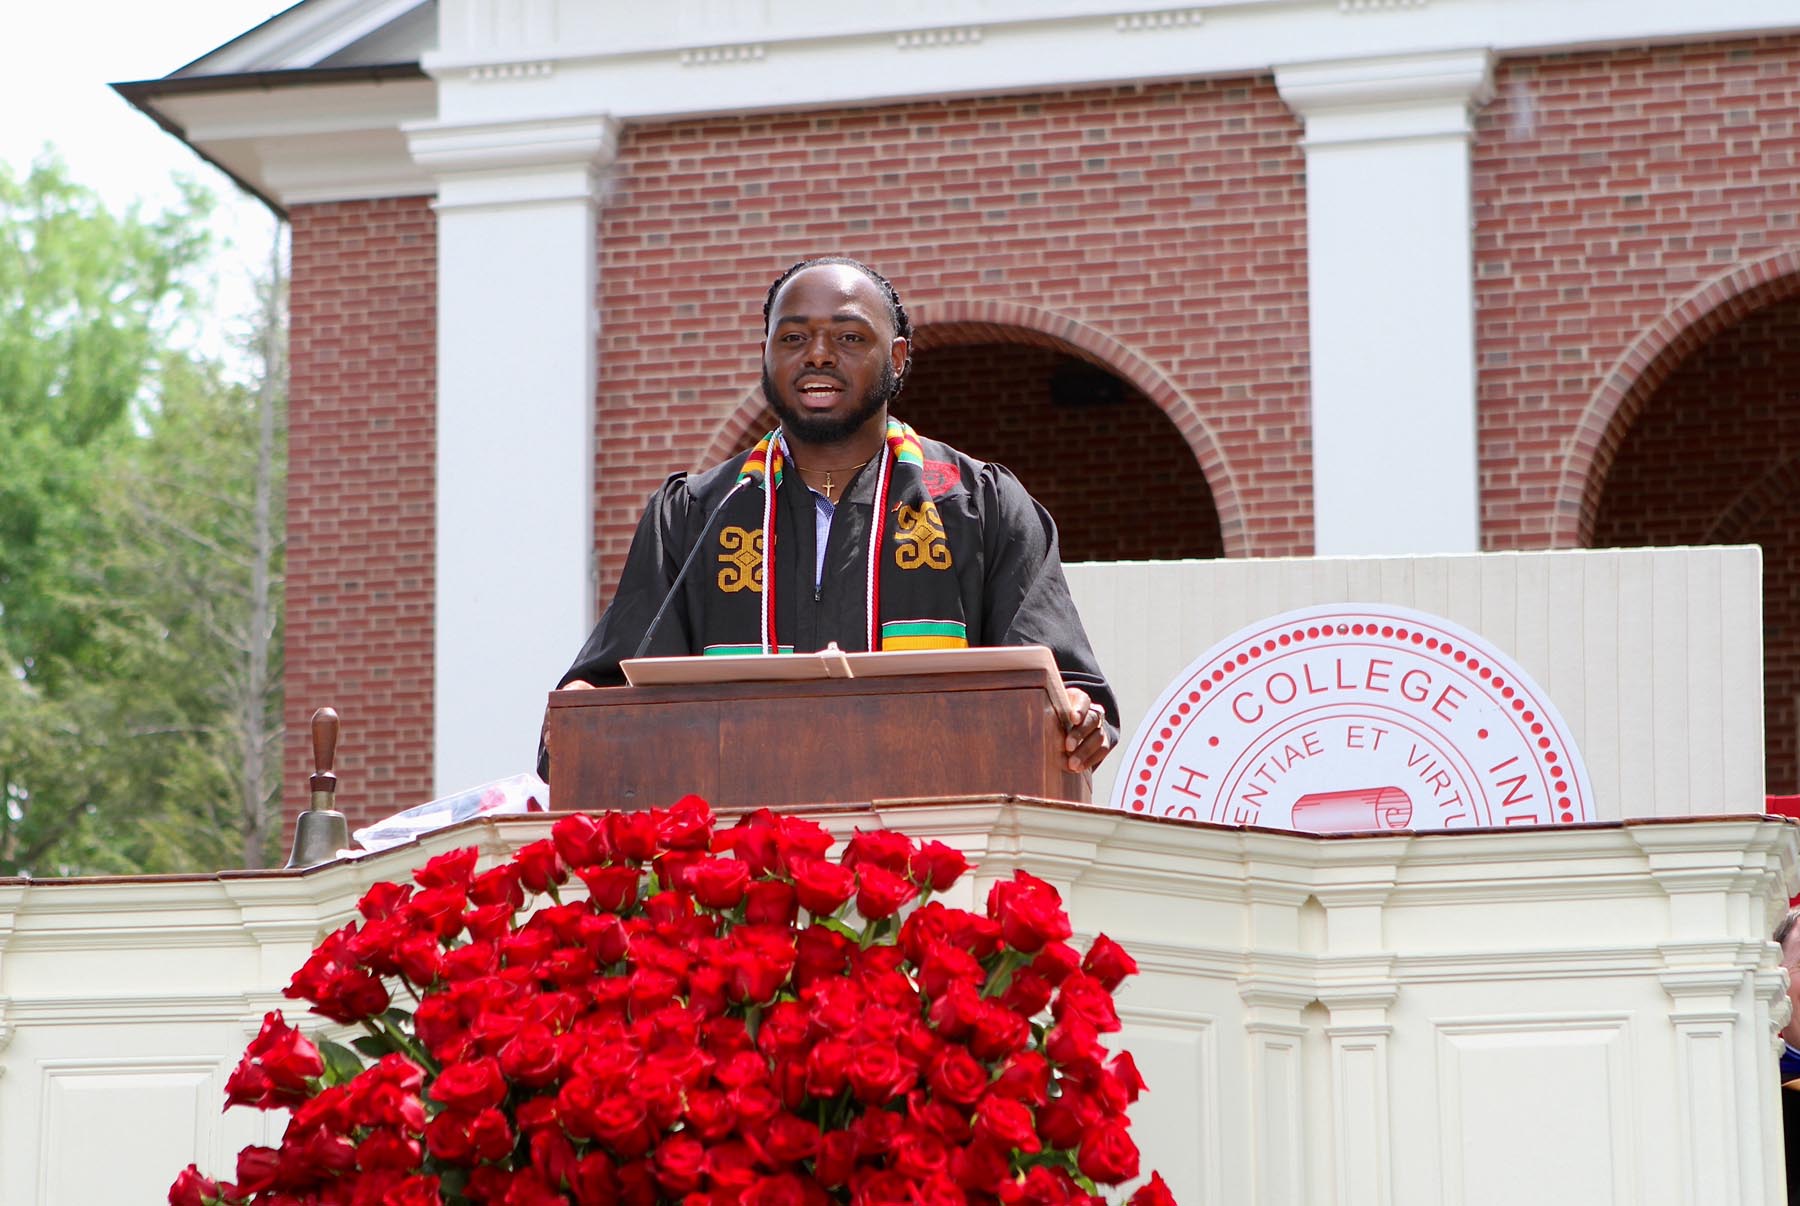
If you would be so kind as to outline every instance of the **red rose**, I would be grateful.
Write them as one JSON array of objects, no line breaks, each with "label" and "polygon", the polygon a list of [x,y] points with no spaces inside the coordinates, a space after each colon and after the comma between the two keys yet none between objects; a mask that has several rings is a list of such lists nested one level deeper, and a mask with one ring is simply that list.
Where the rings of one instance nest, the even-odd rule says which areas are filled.
[{"label": "red rose", "polygon": [[815,1096],[823,1098],[833,1097],[842,1092],[848,1082],[848,1071],[853,1049],[848,1043],[837,1039],[828,1039],[813,1046],[806,1057],[808,1091]]},{"label": "red rose", "polygon": [[434,1175],[418,1174],[409,1177],[395,1186],[388,1188],[383,1195],[384,1206],[437,1206],[441,1203],[439,1178]]},{"label": "red rose", "polygon": [[609,842],[619,858],[640,863],[650,860],[658,850],[658,818],[653,810],[632,812],[608,812],[603,818]]},{"label": "red rose", "polygon": [[1006,1008],[1023,1017],[1034,1017],[1041,1013],[1051,1000],[1053,992],[1051,982],[1037,973],[1034,967],[1027,967],[1016,971],[999,999]]},{"label": "red rose", "polygon": [[964,1049],[954,1045],[946,1045],[929,1067],[928,1083],[934,1095],[962,1105],[974,1104],[987,1090],[990,1083],[987,1069]]},{"label": "red rose", "polygon": [[907,1097],[907,1115],[916,1131],[935,1136],[948,1144],[961,1144],[968,1141],[972,1133],[970,1123],[963,1107],[940,1100],[936,1100],[915,1089]]},{"label": "red rose", "polygon": [[759,880],[748,885],[744,898],[746,921],[752,924],[790,926],[796,921],[798,906],[797,893],[792,885],[780,880]]},{"label": "red rose", "polygon": [[1029,1154],[1042,1149],[1030,1109],[1019,1101],[990,1094],[977,1107],[974,1120],[974,1135],[1007,1149],[1014,1149]]},{"label": "red rose", "polygon": [[206,1206],[220,1200],[222,1196],[219,1184],[199,1172],[196,1165],[190,1164],[177,1176],[168,1193],[168,1206]]},{"label": "red rose", "polygon": [[757,1181],[732,1200],[738,1206],[827,1206],[829,1200],[815,1180],[792,1173],[780,1173]]},{"label": "red rose", "polygon": [[694,864],[687,873],[686,883],[698,903],[704,907],[715,909],[731,909],[743,900],[750,881],[750,869],[744,863],[733,860],[711,859]]},{"label": "red rose", "polygon": [[901,1114],[886,1110],[875,1110],[861,1113],[852,1119],[849,1128],[856,1141],[859,1159],[883,1159],[892,1151],[901,1133],[909,1125]]},{"label": "red rose", "polygon": [[730,853],[749,866],[754,876],[764,876],[778,871],[778,843],[779,829],[773,813],[767,809],[760,809],[755,812],[741,817],[732,829],[715,832],[712,843],[714,853]]},{"label": "red rose", "polygon": [[969,1045],[974,1055],[983,1060],[993,1061],[1023,1049],[1032,1039],[1028,1021],[999,1004],[983,1001],[974,1013]]},{"label": "red rose", "polygon": [[441,939],[451,939],[461,932],[463,925],[463,912],[468,902],[467,889],[460,885],[442,885],[416,894],[407,905],[407,916],[417,925],[428,930]]},{"label": "red rose", "polygon": [[848,1181],[855,1167],[856,1159],[856,1141],[848,1131],[829,1131],[821,1136],[819,1150],[814,1160],[814,1174],[821,1183],[829,1187],[836,1187]]},{"label": "red rose", "polygon": [[251,1043],[226,1085],[227,1104],[266,1109],[292,1107],[312,1095],[309,1081],[322,1075],[324,1064],[317,1047],[296,1029],[288,1026],[279,1010],[266,1013],[259,1035]]},{"label": "red rose", "polygon": [[1068,1149],[1078,1147],[1088,1127],[1100,1119],[1093,1103],[1081,1094],[1066,1089],[1062,1094],[1041,1107],[1036,1115],[1039,1133],[1054,1147]]},{"label": "red rose", "polygon": [[736,1118],[736,1127],[743,1134],[755,1133],[782,1109],[782,1104],[768,1085],[764,1083],[740,1084],[728,1093],[728,1100]]},{"label": "red rose", "polygon": [[469,889],[469,900],[479,906],[506,905],[511,909],[520,908],[524,902],[524,894],[520,882],[520,872],[517,866],[509,862],[491,868],[475,877]]},{"label": "red rose", "polygon": [[888,830],[866,831],[858,830],[847,844],[842,860],[844,867],[860,869],[878,867],[892,874],[903,877],[909,875],[916,848],[914,842],[903,834]]},{"label": "red rose", "polygon": [[594,1149],[580,1158],[568,1178],[570,1189],[578,1206],[612,1206],[619,1198],[619,1185],[614,1162],[604,1151]]},{"label": "red rose", "polygon": [[555,1079],[559,1066],[558,1045],[550,1028],[540,1024],[525,1025],[500,1048],[498,1058],[500,1067],[507,1079],[532,1088],[543,1087]]},{"label": "red rose", "polygon": [[911,1180],[896,1171],[867,1171],[858,1174],[852,1183],[851,1206],[912,1206],[917,1202]]},{"label": "red rose", "polygon": [[678,1133],[663,1139],[656,1149],[654,1156],[655,1176],[666,1192],[673,1194],[684,1194],[699,1189],[705,1177],[706,1146],[697,1139],[684,1133]]},{"label": "red rose", "polygon": [[710,846],[715,820],[707,802],[699,796],[691,794],[683,797],[666,810],[652,812],[658,819],[657,834],[661,847],[666,850],[704,851]]},{"label": "red rose", "polygon": [[867,1105],[881,1105],[901,1095],[916,1082],[918,1071],[917,1066],[902,1058],[890,1045],[869,1043],[855,1049],[846,1070],[847,1080],[857,1099]]},{"label": "red rose", "polygon": [[987,907],[988,916],[999,922],[1004,940],[1022,953],[1035,953],[1048,942],[1066,939],[1072,934],[1072,927],[1062,907],[1060,896],[1052,886],[1021,870],[1015,870],[1013,880],[996,882],[990,890]]},{"label": "red rose", "polygon": [[514,907],[506,902],[495,902],[469,910],[464,914],[463,921],[472,939],[479,943],[490,944],[511,933]]},{"label": "red rose", "polygon": [[1100,1184],[1113,1185],[1136,1177],[1139,1170],[1139,1151],[1129,1136],[1124,1121],[1108,1120],[1097,1124],[1084,1134],[1077,1156],[1077,1165],[1085,1176]]},{"label": "red rose", "polygon": [[804,987],[816,980],[839,976],[848,965],[855,945],[842,935],[816,924],[799,931],[796,940],[796,956],[795,977],[797,985]]},{"label": "red rose", "polygon": [[1129,1206],[1176,1206],[1174,1198],[1159,1173],[1153,1172],[1149,1181],[1134,1192],[1129,1200]]},{"label": "red rose", "polygon": [[379,882],[370,887],[356,905],[358,910],[369,921],[381,920],[397,912],[413,894],[413,885],[388,882]]},{"label": "red rose", "polygon": [[406,940],[396,953],[395,961],[399,971],[409,982],[421,987],[429,987],[439,978],[442,966],[442,947],[433,934],[416,934]]},{"label": "red rose", "polygon": [[731,976],[731,990],[734,998],[757,1005],[769,1001],[785,984],[797,958],[796,946],[785,928],[744,925],[733,931],[734,944],[723,958]]},{"label": "red rose", "polygon": [[1060,985],[1067,976],[1080,969],[1080,955],[1067,942],[1053,941],[1046,944],[1032,959],[1030,967],[1034,973],[1043,977],[1053,986]]},{"label": "red rose", "polygon": [[927,1179],[943,1168],[948,1148],[940,1138],[927,1132],[910,1130],[898,1136],[890,1160],[890,1166],[918,1184]]},{"label": "red rose", "polygon": [[1072,1017],[1079,1017],[1100,1033],[1111,1033],[1120,1029],[1120,1022],[1110,993],[1098,980],[1082,972],[1077,972],[1064,979],[1052,1008],[1053,1016],[1060,1022]]},{"label": "red rose", "polygon": [[612,851],[604,826],[591,815],[576,813],[562,817],[553,825],[550,839],[557,854],[565,865],[572,868],[602,864],[610,859]]},{"label": "red rose", "polygon": [[754,1154],[746,1144],[740,1141],[732,1141],[713,1145],[708,1151],[706,1169],[714,1184],[720,1190],[735,1193],[748,1189],[758,1179]]},{"label": "red rose", "polygon": [[1098,1033],[1093,1026],[1078,1016],[1072,1014],[1053,1027],[1046,1038],[1045,1051],[1054,1062],[1066,1069],[1093,1069],[1100,1065],[1106,1054],[1099,1041]]},{"label": "red rose", "polygon": [[[1089,1199],[1079,1188],[1065,1169],[1039,1165],[1028,1170],[1019,1186],[1017,1201],[1035,1206],[1061,1206],[1065,1204],[1086,1203]],[[1096,1198],[1092,1201],[1103,1203],[1103,1199]]]},{"label": "red rose", "polygon": [[460,888],[465,894],[472,883],[474,868],[479,858],[479,851],[472,846],[436,856],[414,872],[414,879],[422,888]]},{"label": "red rose", "polygon": [[690,1091],[686,1094],[683,1105],[683,1115],[688,1125],[698,1137],[710,1143],[722,1139],[732,1131],[736,1123],[736,1117],[731,1110],[728,1095],[722,1091],[708,1088]]},{"label": "red rose", "polygon": [[864,866],[857,870],[858,887],[856,899],[857,912],[866,920],[878,920],[892,916],[917,895],[917,887],[904,877],[877,866]]},{"label": "red rose", "polygon": [[1102,933],[1096,939],[1082,962],[1082,969],[1097,980],[1109,991],[1115,990],[1126,977],[1138,973],[1138,966],[1133,958],[1121,946]]},{"label": "red rose", "polygon": [[373,1130],[358,1144],[356,1156],[357,1166],[366,1171],[394,1171],[404,1173],[417,1170],[423,1152],[422,1145],[417,1141],[388,1127],[380,1127]]},{"label": "red rose", "polygon": [[1011,1057],[994,1082],[991,1091],[999,1095],[1013,1098],[1035,1106],[1043,1106],[1048,1100],[1048,1090],[1050,1079],[1050,1065],[1043,1055],[1034,1050],[1019,1051]]},{"label": "red rose", "polygon": [[1012,1173],[1008,1159],[1009,1151],[987,1143],[975,1143],[952,1150],[948,1169],[956,1183],[966,1190],[995,1196],[1002,1185],[1011,1181]]},{"label": "red rose", "polygon": [[[577,1175],[578,1157],[574,1145],[560,1129],[552,1125],[529,1132],[528,1150],[531,1164],[549,1184],[558,1185],[571,1180]],[[528,1131],[524,1119],[520,1119],[520,1131]]]},{"label": "red rose", "polygon": [[1118,1086],[1120,1095],[1126,1104],[1134,1103],[1148,1088],[1129,1051],[1122,1051],[1116,1055],[1108,1065],[1109,1079]]},{"label": "red rose", "polygon": [[577,867],[576,874],[588,888],[590,902],[595,909],[607,913],[617,914],[629,910],[637,898],[640,874],[636,868],[625,866]]},{"label": "red rose", "polygon": [[276,1150],[261,1146],[247,1146],[239,1152],[236,1165],[237,1191],[241,1194],[253,1195],[270,1188],[275,1184],[280,1165],[280,1157]]},{"label": "red rose", "polygon": [[582,946],[603,965],[617,964],[625,959],[629,950],[629,936],[619,918],[612,914],[595,915],[590,913],[578,925],[578,935]]},{"label": "red rose", "polygon": [[922,843],[910,863],[912,878],[921,885],[928,885],[933,892],[944,892],[971,867],[962,852],[935,840],[929,840]]},{"label": "red rose", "polygon": [[568,868],[558,851],[554,840],[546,838],[523,846],[513,855],[513,864],[518,870],[520,882],[524,888],[535,893],[548,893],[552,887],[566,883],[569,876]]},{"label": "red rose", "polygon": [[768,1120],[762,1136],[761,1147],[771,1161],[777,1165],[792,1164],[812,1157],[819,1149],[821,1134],[817,1124],[784,1111],[776,1114]]},{"label": "red rose", "polygon": [[629,1092],[608,1093],[597,1104],[592,1115],[594,1134],[624,1159],[636,1159],[647,1151],[651,1142],[643,1101],[637,1094]]},{"label": "red rose", "polygon": [[490,1057],[445,1065],[431,1086],[430,1094],[433,1099],[449,1108],[472,1112],[499,1105],[506,1095],[507,1084],[498,1061]]},{"label": "red rose", "polygon": [[856,889],[856,873],[850,869],[819,859],[803,857],[791,861],[790,866],[800,906],[816,917],[834,915],[850,898]]}]

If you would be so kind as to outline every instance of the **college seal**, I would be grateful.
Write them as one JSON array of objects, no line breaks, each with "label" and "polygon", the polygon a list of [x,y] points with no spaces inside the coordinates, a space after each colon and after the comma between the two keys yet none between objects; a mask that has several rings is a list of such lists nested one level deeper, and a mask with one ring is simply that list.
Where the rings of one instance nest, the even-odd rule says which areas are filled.
[{"label": "college seal", "polygon": [[1217,645],[1179,674],[1127,744],[1111,806],[1136,813],[1316,832],[1454,828],[1575,823],[1594,819],[1591,785],[1566,726],[1544,692],[1506,656],[1479,637],[1439,617],[1390,605],[1340,604],[1298,610],[1249,626]]}]

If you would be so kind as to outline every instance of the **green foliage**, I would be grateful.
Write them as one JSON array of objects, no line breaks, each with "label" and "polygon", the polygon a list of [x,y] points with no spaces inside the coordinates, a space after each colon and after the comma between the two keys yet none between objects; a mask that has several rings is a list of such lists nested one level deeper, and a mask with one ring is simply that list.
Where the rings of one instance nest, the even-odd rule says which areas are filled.
[{"label": "green foliage", "polygon": [[[218,366],[173,350],[172,327],[190,297],[185,283],[209,253],[200,193],[164,216],[114,215],[52,162],[39,162],[23,180],[0,168],[0,797],[0,872],[42,875],[203,869],[263,862],[271,850],[266,821],[246,849],[244,798],[272,796],[264,758],[248,793],[241,781],[241,717],[266,721],[279,702],[280,365],[271,358],[262,389],[230,383]],[[250,633],[253,561],[262,568],[261,641]]]}]

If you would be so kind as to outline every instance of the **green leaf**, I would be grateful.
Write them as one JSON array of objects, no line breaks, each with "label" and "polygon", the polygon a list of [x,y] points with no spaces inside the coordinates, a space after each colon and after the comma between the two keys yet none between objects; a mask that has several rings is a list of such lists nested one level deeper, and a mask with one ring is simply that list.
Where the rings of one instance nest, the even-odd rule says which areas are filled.
[{"label": "green leaf", "polygon": [[384,1036],[365,1034],[351,1040],[351,1046],[357,1051],[373,1060],[378,1060],[382,1057],[393,1052],[395,1048],[391,1042]]},{"label": "green leaf", "polygon": [[346,1083],[362,1072],[365,1065],[355,1051],[335,1041],[322,1039],[316,1042],[325,1063],[324,1079],[327,1085],[338,1085]]}]

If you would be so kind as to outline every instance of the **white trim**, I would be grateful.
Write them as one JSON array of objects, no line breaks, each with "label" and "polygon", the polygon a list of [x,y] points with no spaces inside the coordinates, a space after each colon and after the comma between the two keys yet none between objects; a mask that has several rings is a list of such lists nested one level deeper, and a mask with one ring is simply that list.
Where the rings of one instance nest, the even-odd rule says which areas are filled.
[{"label": "white trim", "polygon": [[432,175],[412,160],[402,128],[408,123],[428,120],[436,114],[438,88],[432,81],[418,79],[325,85],[303,88],[175,95],[161,101],[162,112],[182,130],[187,141],[241,178],[251,182],[281,205],[432,194],[437,190]]}]

